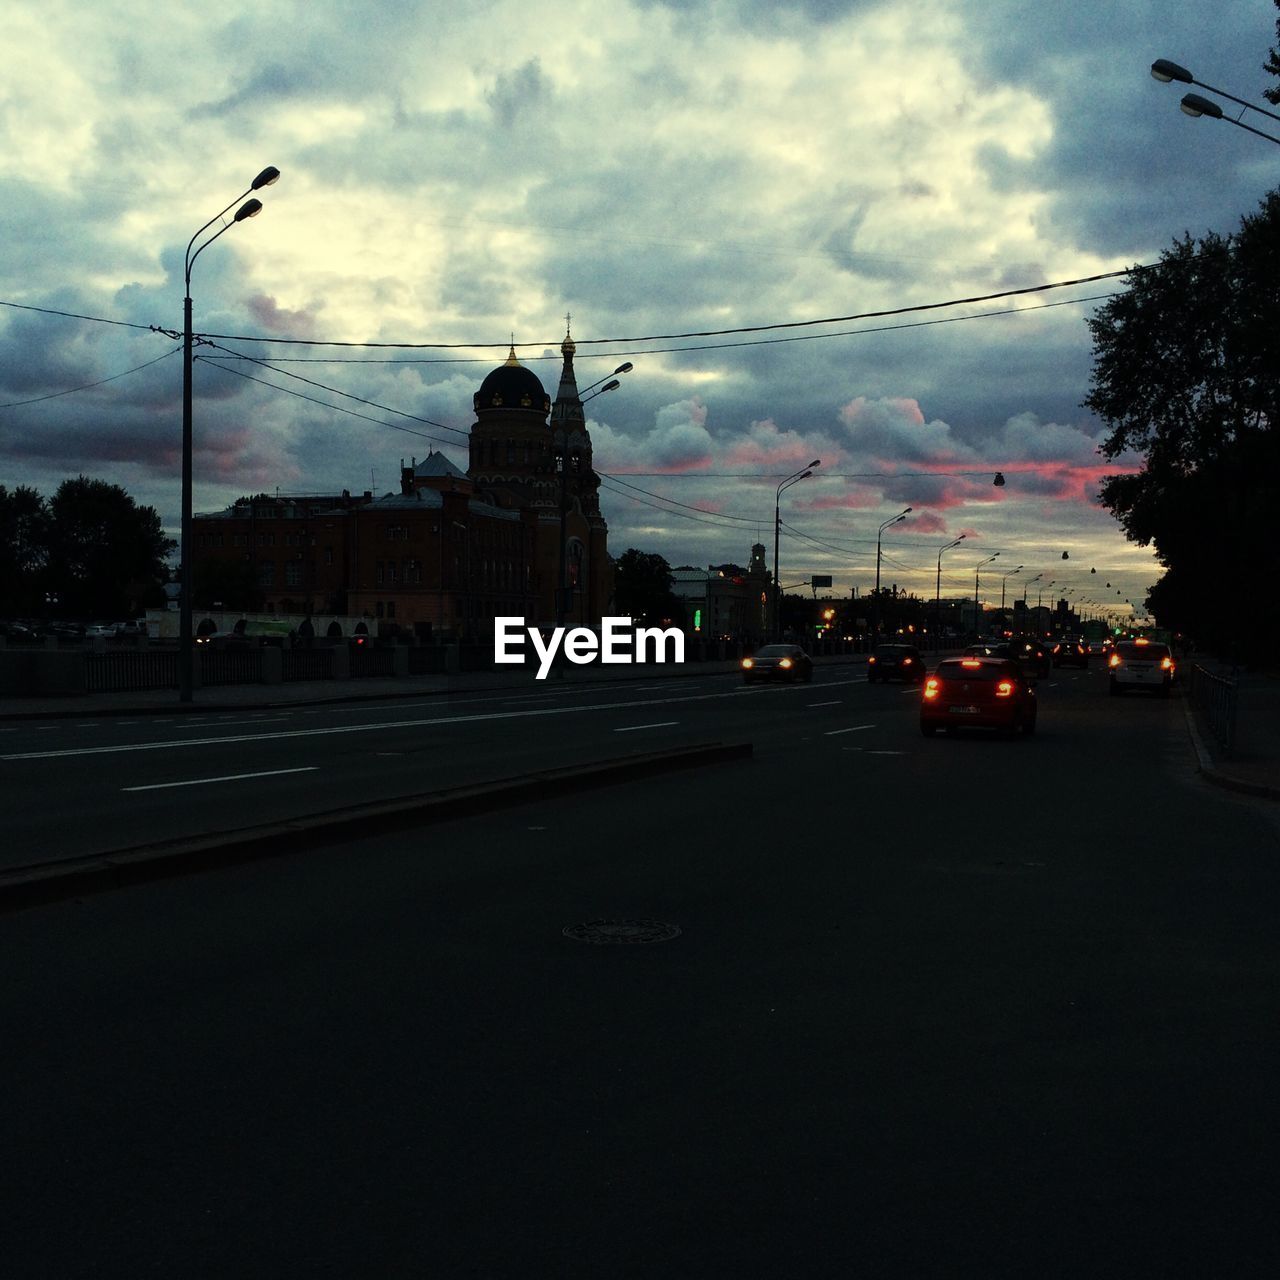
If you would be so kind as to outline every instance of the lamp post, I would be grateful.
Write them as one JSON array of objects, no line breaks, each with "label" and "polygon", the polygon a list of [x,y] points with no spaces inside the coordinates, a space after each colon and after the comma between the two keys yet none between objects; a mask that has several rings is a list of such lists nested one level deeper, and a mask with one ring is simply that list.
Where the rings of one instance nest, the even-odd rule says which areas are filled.
[{"label": "lamp post", "polygon": [[1026,599],[1029,586],[1043,577],[1041,573],[1028,580],[1024,580],[1024,588],[1022,598],[1024,626],[1026,622]]},{"label": "lamp post", "polygon": [[805,468],[785,478],[777,487],[775,495],[775,527],[773,593],[773,622],[772,633],[775,641],[781,640],[781,593],[779,560],[780,538],[780,495],[784,489],[810,476],[815,468],[821,465],[820,460],[814,460]]},{"label": "lamp post", "polygon": [[880,631],[881,613],[880,587],[881,567],[881,540],[884,531],[889,527],[903,521],[913,508],[909,506],[900,513],[882,523],[878,528],[875,592],[875,599],[876,605],[875,612],[874,641],[878,644]]},{"label": "lamp post", "polygon": [[[1038,589],[1037,604],[1037,619],[1039,622],[1043,597],[1044,593],[1050,589],[1057,580],[1051,580],[1046,583],[1042,583]],[[1052,632],[1052,627],[1047,629]]]},{"label": "lamp post", "polygon": [[937,560],[937,569],[935,593],[935,642],[934,646],[935,652],[940,651],[941,641],[940,579],[941,573],[941,562],[942,554],[947,550],[959,545],[965,538],[966,534],[961,534],[956,539],[939,549]]},{"label": "lamp post", "polygon": [[997,552],[978,563],[975,567],[975,637],[981,638],[979,584],[979,575],[981,567],[989,563],[999,556],[1001,552]]},{"label": "lamp post", "polygon": [[197,239],[237,203],[252,192],[273,184],[280,176],[278,168],[270,165],[257,175],[248,189],[197,230],[189,242],[184,259],[184,363],[182,441],[181,552],[180,630],[178,660],[180,702],[189,703],[193,698],[194,669],[192,624],[193,563],[192,508],[193,434],[192,391],[193,347],[191,282],[192,268],[200,253],[232,226],[259,213],[263,206],[257,198],[246,200],[237,210],[233,218],[193,250]]},{"label": "lamp post", "polygon": [[[1166,59],[1157,59],[1151,66],[1151,74],[1153,78],[1164,83],[1175,81],[1186,84],[1193,84],[1236,103],[1246,110],[1252,110],[1273,120],[1280,121],[1280,116],[1268,111],[1230,93],[1195,79],[1187,69]],[[1188,93],[1181,99],[1180,108],[1187,115],[1194,118],[1205,116],[1214,119],[1225,119],[1243,129],[1265,139],[1280,144],[1280,138],[1263,132],[1225,114],[1220,106],[1198,94]]]},{"label": "lamp post", "polygon": [[[571,592],[567,577],[567,521],[568,507],[567,484],[568,440],[567,433],[563,426],[555,432],[553,439],[557,467],[560,474],[560,542],[559,573],[556,597],[557,625],[563,626],[568,612],[568,603]],[[579,404],[583,405],[598,396],[616,389],[621,385],[618,375],[630,372],[633,368],[632,362],[626,362],[615,369],[611,375],[606,375],[608,382],[603,378],[583,389],[590,394],[579,394]]]},{"label": "lamp post", "polygon": [[1003,615],[1005,607],[1006,593],[1006,582],[1008,577],[1013,576],[1022,570],[1023,565],[1019,565],[1014,569],[1002,575],[1001,611]]}]

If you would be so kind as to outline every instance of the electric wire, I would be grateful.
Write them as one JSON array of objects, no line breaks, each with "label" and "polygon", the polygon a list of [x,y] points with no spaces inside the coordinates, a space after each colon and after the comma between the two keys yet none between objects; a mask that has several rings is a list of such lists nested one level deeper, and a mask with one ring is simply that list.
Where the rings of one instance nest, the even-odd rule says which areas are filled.
[{"label": "electric wire", "polygon": [[90,383],[43,395],[13,402],[0,403],[0,409],[4,409],[37,403],[91,389],[128,376],[181,352],[183,349],[180,345],[142,364],[121,372]]}]

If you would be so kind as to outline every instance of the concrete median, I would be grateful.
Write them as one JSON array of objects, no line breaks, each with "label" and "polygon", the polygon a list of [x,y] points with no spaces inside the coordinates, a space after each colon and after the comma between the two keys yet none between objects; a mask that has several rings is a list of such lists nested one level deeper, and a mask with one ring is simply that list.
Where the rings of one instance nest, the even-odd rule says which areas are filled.
[{"label": "concrete median", "polygon": [[0,874],[0,911],[11,911],[184,874],[300,852],[349,837],[388,834],[580,791],[677,771],[750,758],[753,744],[714,742],[616,758],[321,813],[277,823],[16,868]]}]

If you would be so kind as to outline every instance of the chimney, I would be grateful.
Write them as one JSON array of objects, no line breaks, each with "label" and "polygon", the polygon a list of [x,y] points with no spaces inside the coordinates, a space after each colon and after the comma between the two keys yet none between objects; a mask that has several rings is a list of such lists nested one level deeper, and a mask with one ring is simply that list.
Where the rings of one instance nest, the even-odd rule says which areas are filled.
[{"label": "chimney", "polygon": [[414,490],[414,467],[405,467],[402,459],[401,474],[401,494],[405,496],[412,494]]}]

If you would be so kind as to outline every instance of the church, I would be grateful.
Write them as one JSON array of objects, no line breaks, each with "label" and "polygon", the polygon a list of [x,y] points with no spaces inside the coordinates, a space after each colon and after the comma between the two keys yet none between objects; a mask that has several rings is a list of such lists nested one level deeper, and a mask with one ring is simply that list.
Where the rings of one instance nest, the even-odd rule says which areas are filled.
[{"label": "church", "polygon": [[247,498],[218,513],[195,517],[195,607],[213,608],[213,594],[253,596],[222,606],[290,615],[339,614],[370,620],[369,631],[408,630],[423,638],[446,637],[487,644],[497,616],[520,616],[532,624],[594,625],[612,608],[613,576],[586,418],[574,371],[575,344],[568,332],[561,346],[562,365],[554,402],[533,370],[521,363],[512,347],[506,360],[486,376],[474,396],[466,472],[435,451],[401,466],[399,492],[384,494]]}]

